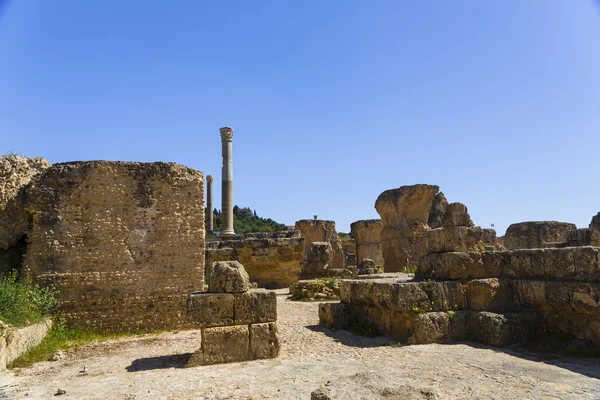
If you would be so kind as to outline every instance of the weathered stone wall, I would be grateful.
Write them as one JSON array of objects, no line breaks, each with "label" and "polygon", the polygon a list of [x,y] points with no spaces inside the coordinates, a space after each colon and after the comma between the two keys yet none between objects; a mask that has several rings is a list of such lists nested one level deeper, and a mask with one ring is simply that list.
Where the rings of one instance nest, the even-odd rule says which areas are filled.
[{"label": "weathered stone wall", "polygon": [[[292,230],[289,237],[267,238],[254,238],[255,234],[249,234],[247,238],[242,240],[219,240],[207,243],[206,252],[206,266],[209,273],[213,262],[234,260],[239,262],[244,266],[252,281],[265,288],[280,288],[287,287],[293,282],[298,281],[304,254],[304,239],[296,237]],[[256,235],[260,237],[264,235]]]},{"label": "weathered stone wall", "polygon": [[381,220],[362,220],[351,223],[351,233],[356,242],[357,261],[359,262],[365,258],[373,260],[376,265],[384,266],[384,261],[381,240],[381,232],[383,226]]},{"label": "weathered stone wall", "polygon": [[[0,274],[3,275],[20,266],[22,262],[22,257],[26,249],[26,241],[23,235],[27,228],[28,218],[21,205],[24,200],[23,188],[51,164],[43,158],[30,158],[14,155],[0,157]],[[6,209],[12,210],[10,218],[2,217],[1,213]]]},{"label": "weathered stone wall", "polygon": [[94,161],[56,164],[48,169],[27,189],[21,207],[0,214],[0,220],[26,221],[25,231],[15,231],[13,237],[20,237],[25,232],[29,242],[23,263],[23,272],[35,281],[57,287],[60,293],[58,309],[60,317],[69,325],[87,327],[99,330],[119,331],[174,328],[186,325],[186,298],[188,293],[203,286],[204,276],[204,218],[202,173],[174,163],[140,163]]},{"label": "weathered stone wall", "polygon": [[524,222],[513,224],[509,226],[504,237],[504,245],[508,250],[519,249],[525,249],[551,247],[555,247],[562,243],[567,242],[569,238],[577,228],[575,224],[562,222],[550,221],[534,221],[530,222]]},{"label": "weathered stone wall", "polygon": [[474,225],[468,213],[467,207],[460,203],[453,203],[446,205],[443,217],[436,216],[436,226],[441,222],[441,227],[433,229],[428,225],[431,210],[440,208],[439,186],[420,184],[385,191],[378,198],[375,204],[375,208],[380,215],[382,223],[381,240],[385,272],[411,271],[416,268],[422,257],[432,252],[465,251],[484,250],[485,246],[484,240],[490,238],[490,233]]},{"label": "weathered stone wall", "polygon": [[334,221],[320,220],[301,220],[296,222],[295,226],[301,233],[301,237],[305,239],[304,246],[304,252],[309,253],[313,242],[328,242],[331,246],[331,257],[328,263],[330,268],[336,269],[340,269],[344,268],[345,262],[345,258],[340,239],[336,231]]}]

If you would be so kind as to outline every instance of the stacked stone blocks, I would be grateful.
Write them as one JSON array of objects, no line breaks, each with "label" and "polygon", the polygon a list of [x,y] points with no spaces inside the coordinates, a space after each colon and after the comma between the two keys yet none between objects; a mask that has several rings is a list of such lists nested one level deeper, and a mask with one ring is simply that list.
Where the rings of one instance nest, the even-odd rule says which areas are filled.
[{"label": "stacked stone blocks", "polygon": [[208,292],[194,292],[188,296],[187,309],[190,320],[201,327],[202,340],[200,349],[193,354],[186,365],[188,367],[277,357],[280,349],[277,332],[276,292],[258,289],[249,290],[249,277],[242,265],[236,261],[214,262],[211,273]]}]

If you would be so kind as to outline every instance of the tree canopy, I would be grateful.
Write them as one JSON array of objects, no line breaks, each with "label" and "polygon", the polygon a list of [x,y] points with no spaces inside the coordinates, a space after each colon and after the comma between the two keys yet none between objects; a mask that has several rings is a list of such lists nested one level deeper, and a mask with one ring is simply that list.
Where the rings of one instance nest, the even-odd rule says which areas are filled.
[{"label": "tree canopy", "polygon": [[[253,232],[272,232],[285,226],[269,218],[263,218],[258,216],[255,210],[254,211],[248,207],[244,207],[242,208],[236,205],[233,210],[234,218],[233,225],[234,223],[234,229],[236,233],[243,234]],[[221,231],[221,223],[222,215],[221,211],[215,208],[213,212],[213,227],[215,231]]]}]

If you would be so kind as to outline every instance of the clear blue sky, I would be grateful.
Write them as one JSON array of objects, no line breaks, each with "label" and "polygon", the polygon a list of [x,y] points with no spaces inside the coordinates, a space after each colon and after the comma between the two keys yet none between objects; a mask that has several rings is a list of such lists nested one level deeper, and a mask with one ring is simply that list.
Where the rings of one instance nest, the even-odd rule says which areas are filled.
[{"label": "clear blue sky", "polygon": [[17,151],[26,156],[43,156],[52,162],[96,159],[177,162],[216,176],[215,204],[220,204],[220,126],[233,126],[235,203],[287,224],[315,215],[337,221],[338,231],[348,231],[351,221],[378,217],[373,205],[381,191],[413,183],[438,184],[450,201],[465,202],[475,223],[488,228],[493,222],[501,236],[510,223],[531,220],[562,220],[585,227],[600,209],[600,2],[594,0],[410,1],[387,0],[365,1],[336,0],[158,1],[0,0],[0,152]]}]

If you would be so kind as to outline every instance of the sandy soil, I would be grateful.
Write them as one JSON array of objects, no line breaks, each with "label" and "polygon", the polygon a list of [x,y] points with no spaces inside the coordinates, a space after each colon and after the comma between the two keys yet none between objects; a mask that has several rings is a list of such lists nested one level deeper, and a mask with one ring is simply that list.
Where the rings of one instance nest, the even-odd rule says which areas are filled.
[{"label": "sandy soil", "polygon": [[[117,340],[85,346],[68,352],[66,359],[55,362],[42,362],[28,368],[12,370],[0,376],[0,399],[43,399],[56,398],[89,399],[261,399],[269,398],[309,399],[312,391],[332,385],[356,374],[371,374],[385,381],[387,375],[395,378],[389,382],[402,382],[432,389],[440,399],[600,399],[600,359],[558,359],[542,361],[533,356],[471,344],[404,346],[391,346],[387,338],[364,338],[345,331],[331,332],[318,326],[317,303],[292,302],[286,299],[285,291],[278,291],[279,332],[282,345],[281,355],[276,359],[182,369],[189,355],[200,346],[200,331],[186,331]],[[57,388],[66,390],[67,394],[54,398]]]}]

